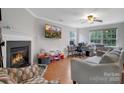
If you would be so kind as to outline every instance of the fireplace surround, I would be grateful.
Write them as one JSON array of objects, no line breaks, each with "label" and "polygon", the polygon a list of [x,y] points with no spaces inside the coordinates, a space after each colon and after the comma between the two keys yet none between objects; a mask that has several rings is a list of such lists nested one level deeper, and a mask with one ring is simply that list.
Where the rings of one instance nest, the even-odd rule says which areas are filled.
[{"label": "fireplace surround", "polygon": [[13,68],[14,66],[14,68],[17,67],[15,68],[23,67],[27,66],[31,64],[31,41],[8,41],[6,42],[7,46],[6,57],[7,55],[6,59],[7,63],[7,67]]}]

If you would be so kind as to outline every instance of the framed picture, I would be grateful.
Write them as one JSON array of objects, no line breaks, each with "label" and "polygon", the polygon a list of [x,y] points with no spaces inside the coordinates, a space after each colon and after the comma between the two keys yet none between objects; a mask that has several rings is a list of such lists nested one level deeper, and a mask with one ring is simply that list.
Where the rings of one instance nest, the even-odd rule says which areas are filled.
[{"label": "framed picture", "polygon": [[45,24],[45,37],[48,38],[57,38],[55,39],[59,38],[60,39],[61,38],[61,34],[62,30],[61,27],[60,27],[53,25],[49,24]]}]

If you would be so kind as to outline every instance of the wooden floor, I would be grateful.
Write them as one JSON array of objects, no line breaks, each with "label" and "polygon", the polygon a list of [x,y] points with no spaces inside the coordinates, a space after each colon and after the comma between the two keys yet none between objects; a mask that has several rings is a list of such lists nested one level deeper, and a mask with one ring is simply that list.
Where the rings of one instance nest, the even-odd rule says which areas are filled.
[{"label": "wooden floor", "polygon": [[[71,76],[70,65],[70,59],[73,59],[70,57],[68,58],[66,58],[59,61],[55,61],[52,63],[48,65],[48,68],[46,72],[45,73],[44,78],[48,80],[59,80],[61,84],[72,84]],[[122,79],[122,83],[124,84],[124,79]],[[124,73],[123,76],[124,78]]]},{"label": "wooden floor", "polygon": [[[55,61],[52,63],[48,65],[48,68],[46,72],[45,73],[44,78],[48,80],[59,80],[61,84],[72,84],[73,83],[71,79],[70,63],[70,60],[74,57],[69,57],[64,59],[63,59],[59,61]],[[86,58],[85,56],[84,58]]]},{"label": "wooden floor", "polygon": [[70,69],[70,59],[72,58],[66,58],[59,61],[56,61],[48,65],[48,68],[44,76],[45,79],[50,80],[59,80],[61,84],[72,84],[71,76]]}]

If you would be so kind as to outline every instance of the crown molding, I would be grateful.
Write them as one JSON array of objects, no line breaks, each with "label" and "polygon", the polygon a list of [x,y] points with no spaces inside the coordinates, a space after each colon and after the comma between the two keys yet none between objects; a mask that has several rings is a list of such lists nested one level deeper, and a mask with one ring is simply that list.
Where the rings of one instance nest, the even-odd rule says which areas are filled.
[{"label": "crown molding", "polygon": [[28,12],[34,17],[38,19],[43,20],[57,24],[69,27],[73,28],[75,27],[72,27],[63,23],[57,21],[51,20],[47,18],[43,17],[40,17],[38,16],[29,9],[27,8],[24,9]]}]

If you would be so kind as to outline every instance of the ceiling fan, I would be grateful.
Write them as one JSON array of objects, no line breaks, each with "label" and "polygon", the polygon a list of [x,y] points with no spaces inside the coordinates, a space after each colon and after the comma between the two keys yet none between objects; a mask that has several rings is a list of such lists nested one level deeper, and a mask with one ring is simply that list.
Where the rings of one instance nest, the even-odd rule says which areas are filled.
[{"label": "ceiling fan", "polygon": [[98,20],[95,16],[91,15],[89,15],[85,18],[87,19],[83,19],[83,22],[81,18],[82,23],[81,21],[81,25],[82,24],[87,22],[91,24],[95,22],[103,22],[103,20],[99,19]]}]

